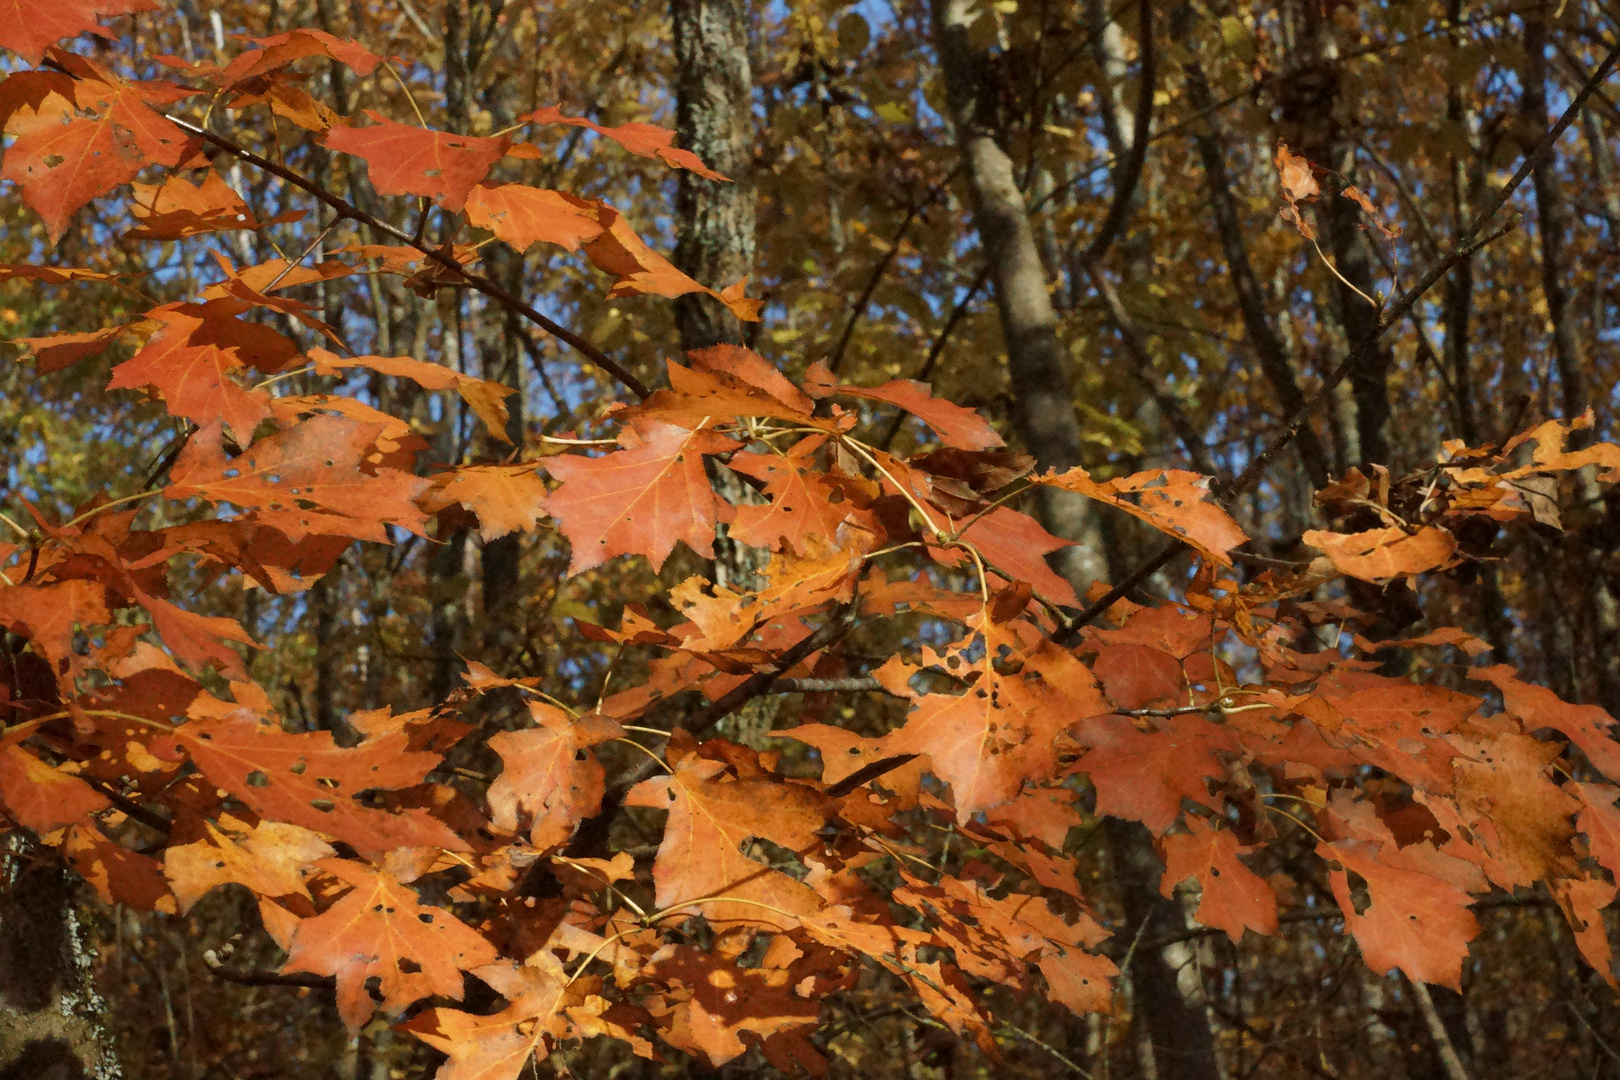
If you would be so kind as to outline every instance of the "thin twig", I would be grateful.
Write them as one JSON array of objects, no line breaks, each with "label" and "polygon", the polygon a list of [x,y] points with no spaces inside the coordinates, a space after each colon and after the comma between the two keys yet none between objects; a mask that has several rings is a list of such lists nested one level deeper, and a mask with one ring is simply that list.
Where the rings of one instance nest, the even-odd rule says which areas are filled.
[{"label": "thin twig", "polygon": [[1133,119],[1132,142],[1116,172],[1113,196],[1104,219],[1081,259],[1086,265],[1100,261],[1120,234],[1128,218],[1131,201],[1139,184],[1150,142],[1154,99],[1157,87],[1156,72],[1156,53],[1152,29],[1152,0],[1140,0],[1138,37],[1140,54],[1138,100]]},{"label": "thin twig", "polygon": [[1449,1080],[1469,1080],[1449,1033],[1435,1006],[1427,985],[1419,979],[1408,979],[1409,983]]},{"label": "thin twig", "polygon": [[913,221],[955,178],[961,169],[960,165],[945,178],[931,187],[923,199],[911,205],[892,237],[887,250],[872,271],[859,297],[851,309],[840,337],[827,362],[830,372],[838,373],[856,326],[863,317],[874,292],[896,257]]},{"label": "thin twig", "polygon": [[287,167],[265,158],[198,124],[171,116],[165,118],[219,149],[248,164],[270,173],[304,191],[343,217],[364,224],[413,248],[433,262],[455,274],[468,285],[528,320],[569,345],[600,367],[641,398],[647,397],[651,391],[643,382],[585,338],[542,314],[486,276],[470,272],[447,251],[435,247],[399,228],[383,221]]}]

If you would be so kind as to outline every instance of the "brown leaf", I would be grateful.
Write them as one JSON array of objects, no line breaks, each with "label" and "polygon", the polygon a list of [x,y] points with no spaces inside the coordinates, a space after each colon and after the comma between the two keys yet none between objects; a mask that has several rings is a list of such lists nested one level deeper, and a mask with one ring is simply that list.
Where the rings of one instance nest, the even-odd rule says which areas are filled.
[{"label": "brown leaf", "polygon": [[[1469,908],[1471,896],[1446,881],[1417,871],[1389,866],[1378,858],[1379,845],[1364,840],[1318,844],[1316,851],[1322,858],[1339,863],[1345,869],[1329,871],[1330,886],[1344,916],[1346,927],[1354,936],[1370,969],[1383,975],[1398,967],[1411,979],[1460,989],[1463,962],[1468,953],[1468,944],[1481,930]],[[1366,883],[1370,901],[1363,912],[1357,910],[1345,871],[1357,873]]]},{"label": "brown leaf", "polygon": [[1239,860],[1238,856],[1254,849],[1242,846],[1229,829],[1215,829],[1196,814],[1187,818],[1188,833],[1166,834],[1160,839],[1167,866],[1160,885],[1161,895],[1172,898],[1177,883],[1190,879],[1196,880],[1201,894],[1196,916],[1200,923],[1222,930],[1238,945],[1246,928],[1261,934],[1274,934],[1279,930],[1276,896],[1268,884]]},{"label": "brown leaf", "polygon": [[1398,527],[1382,528],[1347,535],[1311,529],[1303,535],[1304,542],[1324,552],[1338,569],[1352,577],[1379,584],[1455,564],[1457,545],[1455,537],[1443,527],[1428,525],[1410,533]]},{"label": "brown leaf", "polygon": [[1095,716],[1081,724],[1077,740],[1089,750],[1074,766],[1074,771],[1087,773],[1096,789],[1096,813],[1140,821],[1156,834],[1165,832],[1180,817],[1182,800],[1186,798],[1217,811],[1223,806],[1221,796],[1210,793],[1206,780],[1226,776],[1219,754],[1237,750],[1229,730],[1189,713],[1158,720],[1159,730],[1145,734],[1122,716]]},{"label": "brown leaf", "polygon": [[377,1008],[366,988],[367,979],[377,977],[384,1012],[396,1014],[420,998],[436,995],[460,1001],[463,990],[462,972],[495,961],[497,953],[490,943],[443,908],[423,906],[415,893],[386,872],[341,859],[323,859],[315,865],[353,888],[324,913],[300,922],[293,934],[284,973],[306,972],[335,976],[339,1014],[351,1031],[358,1031]]},{"label": "brown leaf", "polygon": [[724,764],[691,755],[677,762],[671,775],[645,781],[630,791],[624,805],[664,810],[669,812],[653,870],[659,909],[701,914],[710,921],[789,929],[800,916],[815,912],[823,905],[817,894],[788,875],[747,857],[740,849],[746,839],[759,837],[796,853],[812,849],[825,818],[820,799],[809,789],[768,780],[726,779]]}]

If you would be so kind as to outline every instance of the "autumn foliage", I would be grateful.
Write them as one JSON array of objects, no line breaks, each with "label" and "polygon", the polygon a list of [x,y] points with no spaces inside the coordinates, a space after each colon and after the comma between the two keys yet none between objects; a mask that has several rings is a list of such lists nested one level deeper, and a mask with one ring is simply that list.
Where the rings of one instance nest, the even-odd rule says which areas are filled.
[{"label": "autumn foliage", "polygon": [[[586,124],[599,154],[625,153],[715,177],[657,127],[605,127],[543,107],[501,133],[474,137],[364,110],[339,116],[303,88],[313,61],[370,76],[385,58],[312,28],[236,43],[228,64],[167,59],[168,78],[135,81],[67,41],[143,0],[0,4],[0,42],[18,62],[0,84],[5,176],[56,241],[93,199],[115,207],[123,244],[213,239],[202,291],[113,326],[75,325],[22,342],[39,380],[119,347],[104,392],[161,403],[176,432],[159,463],[133,462],[130,484],[58,516],[13,493],[0,549],[0,627],[16,639],[0,677],[0,823],[56,851],[108,902],[181,915],[225,884],[249,889],[290,973],[330,977],[342,1019],[356,1030],[380,1011],[447,1056],[440,1080],[510,1080],[563,1040],[616,1038],[644,1057],[682,1050],[718,1065],[757,1045],[780,1067],[825,1069],[810,1039],[824,998],[877,968],[902,983],[930,1016],[996,1053],[983,986],[1040,993],[1080,1014],[1114,1009],[1116,977],[1068,835],[1106,816],[1142,823],[1157,838],[1165,894],[1195,882],[1198,921],[1232,936],[1276,934],[1289,883],[1267,846],[1303,829],[1367,965],[1458,987],[1482,896],[1543,884],[1557,901],[1588,963],[1615,985],[1602,917],[1620,874],[1620,749],[1603,710],[1567,703],[1503,665],[1472,667],[1473,694],[1385,671],[1387,651],[1485,650],[1461,630],[1376,642],[1353,631],[1374,621],[1317,591],[1346,578],[1387,590],[1479,557],[1470,523],[1558,525],[1559,485],[1581,470],[1598,485],[1620,480],[1620,446],[1584,438],[1589,418],[1546,422],[1499,446],[1447,444],[1442,458],[1411,477],[1351,471],[1316,496],[1328,519],[1356,527],[1305,534],[1317,561],[1240,581],[1231,568],[1247,537],[1202,475],[1170,468],[1100,479],[1080,469],[1041,473],[980,415],[909,379],[857,387],[812,361],[793,379],[751,350],[725,345],[666,360],[654,390],[630,375],[595,429],[511,442],[505,385],[409,356],[357,355],[309,297],[320,282],[389,274],[420,295],[471,288],[527,310],[480,269],[489,243],[583,254],[609,296],[709,294],[745,321],[758,311],[743,282],[699,282],[679,271],[602,199],[489,178],[497,164],[544,162],[543,134]],[[629,604],[573,631],[639,663],[570,703],[474,661],[450,697],[426,711],[353,713],[335,730],[302,730],[247,673],[252,635],[171,586],[176,567],[281,595],[305,591],[354,544],[390,545],[464,526],[492,539],[549,528],[568,539],[573,576],[631,557],[661,568],[681,547],[713,559],[717,533],[767,553],[757,574],[687,578],[669,592],[674,620]],[[1178,603],[1089,605],[1045,560],[1066,545],[1026,512],[1040,487],[1073,492],[1145,523],[1197,556]],[[382,195],[412,196],[433,233],[386,226],[295,169],[214,132],[208,115],[300,128]],[[461,401],[484,425],[481,462],[435,462],[413,426],[374,404],[352,377]],[[298,212],[258,221],[229,176],[269,175],[327,222],[319,244],[244,266],[232,234],[290,227]],[[805,694],[805,719],[765,752],[713,735],[716,722],[763,694]],[[876,737],[840,726],[835,701],[850,693],[898,698],[904,721]],[[903,410],[928,429],[930,449],[900,456],[870,429],[874,403]],[[837,645],[886,620],[933,630],[858,666]],[[0,273],[47,291],[112,277],[46,257]],[[947,868],[931,863],[919,838],[945,829],[974,853]],[[1289,214],[1317,184],[1280,150]],[[613,841],[627,816],[653,832],[643,851]],[[734,502],[714,482],[729,471],[749,496]],[[320,393],[287,393],[295,375],[325,382]],[[352,222],[386,233],[387,243],[359,243]],[[491,1008],[465,1008],[473,979]]]}]

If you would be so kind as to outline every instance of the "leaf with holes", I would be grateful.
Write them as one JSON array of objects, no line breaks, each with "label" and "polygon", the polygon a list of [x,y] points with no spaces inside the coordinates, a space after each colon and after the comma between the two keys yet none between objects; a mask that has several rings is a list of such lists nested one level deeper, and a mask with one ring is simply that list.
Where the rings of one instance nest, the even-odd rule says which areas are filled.
[{"label": "leaf with holes", "polygon": [[1254,849],[1242,846],[1230,830],[1214,828],[1201,817],[1190,815],[1187,821],[1189,832],[1163,835],[1160,840],[1167,866],[1159,889],[1166,898],[1173,897],[1176,884],[1190,879],[1196,881],[1201,893],[1196,918],[1200,922],[1223,931],[1238,945],[1246,928],[1261,934],[1275,934],[1279,927],[1275,894],[1269,885],[1237,858]]},{"label": "leaf with holes", "polygon": [[5,152],[0,178],[18,184],[24,202],[43,218],[52,244],[60,239],[74,214],[97,197],[131,181],[146,162],[133,137],[106,116],[93,117],[81,115],[72,102],[53,92],[36,108],[24,107],[14,113],[6,129],[18,137]]},{"label": "leaf with holes", "polygon": [[48,47],[60,41],[86,33],[109,39],[113,37],[110,31],[99,24],[98,19],[155,10],[160,6],[152,0],[0,0],[0,47],[13,51],[32,64],[40,64]]},{"label": "leaf with holes", "polygon": [[[1355,938],[1369,967],[1382,974],[1398,967],[1412,979],[1459,989],[1463,962],[1468,953],[1468,944],[1481,929],[1468,907],[1472,898],[1454,885],[1425,873],[1386,864],[1378,858],[1380,844],[1349,840],[1317,845],[1317,853],[1330,863],[1337,862],[1343,869],[1330,869],[1329,882],[1349,930]],[[1366,884],[1368,903],[1357,905],[1346,872],[1356,873]]]},{"label": "leaf with holes", "polygon": [[927,754],[933,771],[950,785],[960,819],[1016,799],[1025,782],[1037,784],[1055,775],[1058,765],[1057,735],[1081,718],[1108,710],[1090,677],[1076,660],[1045,638],[1029,638],[1020,622],[996,624],[984,612],[969,618],[969,626],[983,636],[982,654],[976,645],[951,655],[946,670],[969,684],[962,694],[929,694],[916,698],[904,725],[882,737],[883,755]]},{"label": "leaf with holes", "polygon": [[349,844],[365,856],[375,856],[396,847],[439,847],[463,851],[466,845],[442,822],[418,808],[397,814],[360,803],[356,797],[368,790],[415,786],[441,760],[437,754],[407,751],[408,739],[403,731],[367,740],[351,750],[338,747],[329,731],[288,734],[278,726],[240,713],[223,721],[192,721],[153,741],[151,751],[160,758],[177,761],[184,752],[206,776],[265,818],[295,824]]},{"label": "leaf with holes", "polygon": [[308,972],[336,977],[339,1014],[351,1031],[357,1031],[377,1009],[366,987],[367,979],[377,977],[384,1012],[395,1014],[424,997],[437,995],[461,1001],[463,989],[462,972],[494,961],[498,953],[491,943],[443,908],[423,906],[415,893],[390,873],[343,860],[325,858],[314,865],[353,888],[321,915],[300,921],[293,934],[284,973]]},{"label": "leaf with holes", "polygon": [[415,501],[432,483],[386,467],[364,472],[365,459],[386,425],[321,413],[254,444],[235,458],[226,455],[220,423],[213,423],[195,433],[172,465],[165,497],[175,499],[194,497],[260,510],[260,519],[296,541],[311,533],[387,542],[386,523],[421,534],[427,520]]}]

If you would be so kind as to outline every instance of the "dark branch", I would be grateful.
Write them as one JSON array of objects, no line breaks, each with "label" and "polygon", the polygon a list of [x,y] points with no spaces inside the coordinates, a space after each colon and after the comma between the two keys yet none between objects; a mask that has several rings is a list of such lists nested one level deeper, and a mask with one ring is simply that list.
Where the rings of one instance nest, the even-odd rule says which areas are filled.
[{"label": "dark branch", "polygon": [[650,389],[635,376],[585,338],[548,318],[489,278],[469,271],[450,254],[426,243],[422,239],[381,220],[290,169],[254,153],[203,127],[182,119],[167,117],[174,124],[244,162],[278,177],[311,195],[339,215],[366,225],[413,248],[441,267],[453,273],[470,287],[486,295],[568,344],[642,398],[649,396]]}]

